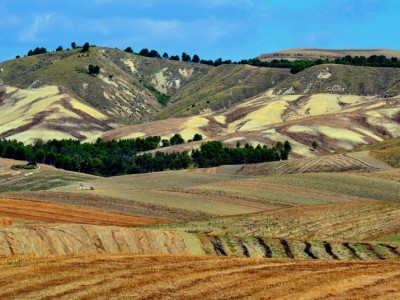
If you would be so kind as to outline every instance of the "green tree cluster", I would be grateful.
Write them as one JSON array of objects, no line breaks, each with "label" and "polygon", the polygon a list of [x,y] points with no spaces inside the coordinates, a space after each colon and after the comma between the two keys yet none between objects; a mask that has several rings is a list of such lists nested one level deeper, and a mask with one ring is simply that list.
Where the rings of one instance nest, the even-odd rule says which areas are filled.
[{"label": "green tree cluster", "polygon": [[287,140],[283,145],[280,141],[277,143],[276,147],[270,148],[266,146],[257,145],[256,148],[248,144],[241,148],[239,143],[236,148],[232,148],[224,147],[220,141],[208,141],[210,142],[203,143],[200,148],[192,151],[192,160],[200,167],[209,167],[227,164],[239,164],[256,163],[274,161],[284,160],[288,159],[288,156],[292,149],[290,144]]},{"label": "green tree cluster", "polygon": [[42,47],[36,47],[33,51],[31,50],[28,51],[27,56],[31,56],[36,55],[43,54],[48,52],[46,48]]},{"label": "green tree cluster", "polygon": [[[276,147],[271,148],[259,145],[255,147],[247,144],[243,147],[239,145],[235,148],[224,147],[220,141],[212,141],[203,143],[199,149],[193,150],[190,158],[188,152],[179,152],[165,153],[158,151],[153,155],[149,153],[138,153],[157,149],[162,139],[158,136],[142,138],[106,141],[99,139],[92,143],[80,143],[80,141],[70,139],[66,140],[50,140],[46,142],[39,140],[32,145],[25,145],[15,140],[0,139],[0,156],[12,159],[26,160],[32,163],[42,163],[52,165],[57,168],[97,175],[108,176],[149,172],[187,168],[193,162],[200,167],[207,167],[225,164],[237,164],[254,163],[287,159],[291,148],[290,142],[277,143]],[[162,140],[163,146],[170,144],[178,144],[184,140],[177,133],[169,140]]]},{"label": "green tree cluster", "polygon": [[90,64],[88,67],[88,74],[92,75],[95,76],[93,75],[98,75],[100,72],[100,67],[98,65],[94,65]]}]

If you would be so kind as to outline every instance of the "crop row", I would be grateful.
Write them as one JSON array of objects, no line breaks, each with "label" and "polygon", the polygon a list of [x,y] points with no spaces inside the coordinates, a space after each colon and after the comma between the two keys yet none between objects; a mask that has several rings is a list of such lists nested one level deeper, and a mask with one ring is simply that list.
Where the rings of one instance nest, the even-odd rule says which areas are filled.
[{"label": "crop row", "polygon": [[203,235],[199,237],[202,240],[206,253],[222,256],[255,257],[274,258],[307,259],[342,260],[352,259],[357,260],[373,260],[400,259],[400,246],[383,243],[355,242],[323,241],[292,240],[275,238],[253,237],[238,238],[227,235],[222,236],[210,235]]}]

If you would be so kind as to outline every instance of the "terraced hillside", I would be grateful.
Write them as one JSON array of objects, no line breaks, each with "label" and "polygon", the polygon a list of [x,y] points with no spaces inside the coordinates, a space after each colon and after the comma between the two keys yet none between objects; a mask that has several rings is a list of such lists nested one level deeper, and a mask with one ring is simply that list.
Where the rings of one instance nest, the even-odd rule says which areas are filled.
[{"label": "terraced hillside", "polygon": [[146,256],[117,255],[112,256],[88,256],[49,258],[4,258],[0,260],[1,269],[0,278],[2,285],[0,296],[4,298],[20,297],[34,299],[45,299],[49,298],[66,299],[76,298],[95,299],[126,298],[155,299],[165,298],[216,299],[322,299],[326,298],[333,299],[392,299],[400,297],[399,262],[337,262],[297,260],[270,260],[208,257]]}]

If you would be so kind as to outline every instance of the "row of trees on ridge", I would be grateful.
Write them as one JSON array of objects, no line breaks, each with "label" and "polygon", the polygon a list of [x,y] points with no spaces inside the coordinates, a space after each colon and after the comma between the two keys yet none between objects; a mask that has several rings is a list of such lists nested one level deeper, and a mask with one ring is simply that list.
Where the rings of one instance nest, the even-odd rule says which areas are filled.
[{"label": "row of trees on ridge", "polygon": [[[283,160],[288,158],[291,147],[289,142],[282,143],[278,142],[275,147],[260,146],[254,147],[247,144],[242,148],[239,143],[235,148],[224,147],[220,141],[210,141],[202,144],[200,149],[193,150],[191,156],[187,151],[167,153],[157,151],[154,155],[145,151],[155,150],[160,146],[161,136],[151,136],[142,138],[106,141],[99,139],[92,143],[82,143],[77,140],[50,140],[46,142],[39,140],[34,145],[26,145],[15,140],[0,139],[0,153],[1,157],[20,160],[26,160],[31,163],[43,163],[63,169],[97,175],[110,176],[150,172],[167,170],[184,169],[190,166],[206,167],[224,164],[239,164]],[[180,143],[179,135],[174,135],[168,143],[172,144]],[[200,139],[201,135],[197,135],[196,140]]]}]

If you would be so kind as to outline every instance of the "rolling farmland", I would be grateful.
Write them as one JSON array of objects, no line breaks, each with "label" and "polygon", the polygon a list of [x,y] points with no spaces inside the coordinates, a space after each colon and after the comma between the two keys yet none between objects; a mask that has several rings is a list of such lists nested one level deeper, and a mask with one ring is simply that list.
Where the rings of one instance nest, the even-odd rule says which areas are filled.
[{"label": "rolling farmland", "polygon": [[61,223],[73,223],[99,225],[112,226],[133,226],[155,224],[166,223],[170,221],[152,218],[138,217],[112,213],[105,211],[91,209],[87,209],[80,207],[68,205],[63,205],[36,201],[18,200],[14,199],[0,198],[0,214],[5,215],[15,221],[28,222]]},{"label": "rolling farmland", "polygon": [[125,299],[174,299],[178,298],[193,299],[353,299],[397,299],[400,295],[400,261],[378,262],[341,262],[294,260],[276,260],[183,256],[166,256],[96,255],[94,256],[27,258],[23,257],[4,258],[0,259],[1,270],[0,279],[2,287],[0,294],[2,298],[20,297],[34,299],[108,299],[112,298]]},{"label": "rolling farmland", "polygon": [[[12,161],[1,160],[0,188],[3,192],[0,198],[0,217],[13,219],[12,226],[0,226],[0,296],[5,298],[60,299],[128,298],[153,299],[180,297],[198,299],[278,299],[352,299],[356,297],[383,299],[397,297],[400,284],[400,191],[398,170],[380,162],[363,152],[244,166],[226,166],[201,170],[189,170],[103,178],[62,171],[45,166],[27,177],[22,174],[16,175],[8,171]],[[95,190],[77,190],[77,181],[94,184]]]}]

